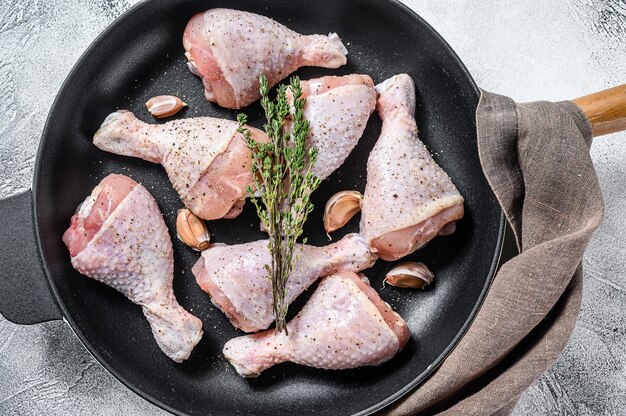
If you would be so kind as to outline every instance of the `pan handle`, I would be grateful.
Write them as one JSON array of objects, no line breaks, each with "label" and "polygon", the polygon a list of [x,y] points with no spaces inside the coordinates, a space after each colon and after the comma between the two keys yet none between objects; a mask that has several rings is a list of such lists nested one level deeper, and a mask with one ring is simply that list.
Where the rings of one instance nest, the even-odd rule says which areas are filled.
[{"label": "pan handle", "polygon": [[62,319],[62,315],[51,293],[42,265],[42,261],[36,243],[33,218],[33,207],[32,190],[27,191],[0,201],[0,313],[9,321],[19,324],[34,324],[54,320]]},{"label": "pan handle", "polygon": [[594,137],[616,132],[626,130],[626,84],[618,86],[588,95],[572,100],[584,113],[592,126],[592,132]]}]

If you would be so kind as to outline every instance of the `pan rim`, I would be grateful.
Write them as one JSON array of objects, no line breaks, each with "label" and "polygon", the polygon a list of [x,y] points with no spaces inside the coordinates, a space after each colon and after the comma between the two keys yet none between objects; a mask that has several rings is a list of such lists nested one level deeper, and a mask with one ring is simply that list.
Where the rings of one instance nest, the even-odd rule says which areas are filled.
[{"label": "pan rim", "polygon": [[[41,237],[38,194],[40,174],[46,140],[50,132],[54,110],[70,85],[70,81],[78,72],[80,68],[87,59],[99,46],[102,41],[120,24],[129,19],[149,4],[153,0],[141,0],[113,21],[101,32],[81,55],[64,80],[50,108],[42,132],[36,158],[33,176],[32,195],[33,201],[32,208],[36,245],[42,260],[42,266],[50,290],[65,322],[67,322],[72,331],[88,351],[104,369],[140,397],[164,410],[176,415],[187,415],[187,413],[175,409],[140,389],[114,369],[95,349],[82,334],[62,301],[53,279],[46,260]],[[374,405],[355,413],[354,416],[360,416],[369,415],[388,406],[407,394],[425,381],[437,369],[456,347],[469,328],[483,304],[499,265],[502,251],[506,226],[504,213],[499,206],[500,214],[496,247],[486,280],[475,305],[459,331],[449,344],[427,369],[406,385],[395,393]],[[477,104],[481,93],[475,81],[460,58],[440,34],[427,22],[413,10],[399,0],[385,0],[389,5],[397,8],[419,23],[436,38],[459,66],[462,74],[468,81],[472,89],[473,97]]]}]

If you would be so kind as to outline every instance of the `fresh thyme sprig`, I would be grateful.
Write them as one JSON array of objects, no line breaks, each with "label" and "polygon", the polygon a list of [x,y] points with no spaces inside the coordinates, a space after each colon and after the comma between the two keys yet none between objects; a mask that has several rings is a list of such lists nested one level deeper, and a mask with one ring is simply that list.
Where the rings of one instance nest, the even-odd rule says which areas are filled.
[{"label": "fresh thyme sprig", "polygon": [[[269,139],[269,143],[260,143],[252,139],[250,130],[246,127],[247,119],[246,114],[238,114],[237,119],[239,123],[238,131],[242,133],[252,154],[252,170],[254,178],[254,187],[249,186],[247,190],[256,209],[263,226],[269,232],[268,247],[271,254],[271,264],[265,266],[272,286],[273,294],[273,312],[276,319],[276,330],[287,333],[286,322],[288,304],[285,300],[287,293],[287,282],[299,254],[295,253],[297,240],[302,234],[304,224],[314,205],[310,202],[310,195],[319,186],[320,181],[311,171],[317,156],[317,149],[313,147],[306,149],[306,141],[309,131],[309,123],[305,118],[303,112],[306,101],[302,96],[300,81],[297,76],[290,79],[290,90],[294,100],[291,109],[287,96],[287,88],[284,84],[278,87],[276,100],[272,101],[268,96],[268,80],[261,74],[260,81],[261,104],[265,112],[266,122],[263,126]],[[255,196],[256,189],[262,192],[260,197]]]}]

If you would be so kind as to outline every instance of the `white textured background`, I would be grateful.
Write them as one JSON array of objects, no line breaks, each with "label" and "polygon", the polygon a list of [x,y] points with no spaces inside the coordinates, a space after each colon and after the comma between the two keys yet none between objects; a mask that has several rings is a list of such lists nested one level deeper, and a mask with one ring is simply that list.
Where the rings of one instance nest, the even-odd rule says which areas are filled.
[{"label": "white textured background", "polygon": [[[406,0],[407,4],[418,12],[451,44],[482,88],[512,97],[519,101],[568,99],[621,83],[626,83],[626,0],[533,0]],[[592,154],[604,193],[606,208],[604,223],[592,241],[585,256],[585,284],[581,316],[569,345],[555,366],[527,391],[516,409],[515,415],[626,415],[626,133],[595,139]],[[43,125],[53,99],[67,73],[92,40],[115,18],[134,4],[137,0],[0,0],[0,199],[25,190],[30,186],[35,155]],[[14,325],[0,317],[0,415],[151,415],[164,413],[131,392],[99,366],[64,323],[56,322],[27,327]]]}]

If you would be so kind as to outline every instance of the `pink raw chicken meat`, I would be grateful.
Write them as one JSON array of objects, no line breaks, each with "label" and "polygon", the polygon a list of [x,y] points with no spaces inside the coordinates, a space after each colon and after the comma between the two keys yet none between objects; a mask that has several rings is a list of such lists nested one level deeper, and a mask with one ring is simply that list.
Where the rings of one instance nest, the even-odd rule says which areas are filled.
[{"label": "pink raw chicken meat", "polygon": [[227,108],[238,109],[254,102],[259,98],[259,75],[265,75],[270,87],[274,85],[302,66],[316,66],[328,68],[337,68],[345,64],[347,51],[337,34],[305,36],[295,32],[267,17],[247,12],[220,8],[216,8],[195,15],[188,23],[183,36],[183,44],[189,61],[188,65],[191,71],[202,78],[206,99]]},{"label": "pink raw chicken meat", "polygon": [[119,291],[136,304],[140,305],[151,326],[154,337],[162,351],[175,362],[181,362],[188,358],[203,334],[201,321],[183,309],[176,299],[172,289],[173,273],[173,252],[169,234],[155,200],[143,186],[123,175],[111,174],[104,179],[83,202],[72,218],[70,228],[63,234],[63,240],[70,252],[72,264],[76,270]]},{"label": "pink raw chicken meat", "polygon": [[360,230],[376,254],[382,259],[392,261],[403,257],[423,246],[437,235],[447,234],[454,231],[454,222],[462,218],[464,213],[463,198],[449,177],[433,159],[427,148],[419,139],[415,118],[415,87],[411,78],[405,73],[393,77],[376,86],[379,95],[377,110],[383,122],[380,136],[369,157],[367,167],[367,182],[362,202]]},{"label": "pink raw chicken meat", "polygon": [[365,366],[378,365],[389,360],[402,349],[411,335],[404,320],[385,303],[374,290],[356,274],[351,272],[342,272],[323,279],[318,287],[302,310],[287,326],[288,334],[271,330],[232,339],[225,344],[223,352],[239,374],[245,377],[256,377],[263,371],[277,364],[288,361],[317,368],[328,369],[347,369]]},{"label": "pink raw chicken meat", "polygon": [[[227,316],[234,326],[246,332],[253,332],[268,328],[274,320],[272,308],[272,290],[265,265],[270,265],[271,259],[266,240],[260,240],[254,242],[229,246],[225,245],[215,245],[202,252],[202,256],[194,266],[192,270],[200,287],[211,296],[212,300]],[[286,299],[287,304],[291,303],[307,288],[320,277],[341,271],[361,271],[371,266],[375,260],[363,238],[357,234],[349,234],[339,241],[324,247],[317,247],[304,245],[288,281],[288,289]]]},{"label": "pink raw chicken meat", "polygon": [[369,118],[375,108],[377,95],[372,79],[366,75],[353,74],[345,76],[328,76],[316,79],[302,81],[303,95],[307,99],[304,111],[304,117],[310,122],[310,129],[307,141],[308,146],[317,148],[318,154],[316,161],[312,169],[312,173],[321,179],[325,179],[338,168],[342,165],[363,134]]},{"label": "pink raw chicken meat", "polygon": [[[94,136],[94,144],[102,150],[121,155],[137,157],[163,165],[173,186],[179,194],[186,207],[199,217],[209,220],[223,218],[234,218],[241,212],[247,196],[246,187],[253,184],[251,169],[251,153],[241,134],[237,132],[238,122],[208,117],[201,117],[170,121],[163,124],[149,124],[139,120],[131,111],[121,110],[109,115]],[[260,142],[268,141],[267,136],[260,130],[250,127],[253,139]]]}]

